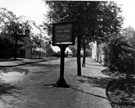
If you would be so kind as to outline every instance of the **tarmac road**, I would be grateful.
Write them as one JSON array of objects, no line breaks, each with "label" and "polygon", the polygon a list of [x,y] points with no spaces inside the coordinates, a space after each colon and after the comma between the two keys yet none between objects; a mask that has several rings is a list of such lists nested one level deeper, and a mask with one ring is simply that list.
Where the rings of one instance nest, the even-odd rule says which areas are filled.
[{"label": "tarmac road", "polygon": [[102,70],[106,68],[101,65],[90,58],[86,58],[86,67],[82,67],[82,76],[77,76],[77,69],[76,58],[65,58],[65,73],[64,77],[66,81],[70,86],[71,87],[67,88],[53,87],[53,86],[57,81],[59,79],[60,73],[60,59],[51,60],[39,62],[34,63],[20,66],[1,69],[0,80],[1,84],[0,85],[0,108],[111,108],[111,107],[105,94],[105,89],[107,84],[110,79],[109,77],[102,74],[101,71]]}]

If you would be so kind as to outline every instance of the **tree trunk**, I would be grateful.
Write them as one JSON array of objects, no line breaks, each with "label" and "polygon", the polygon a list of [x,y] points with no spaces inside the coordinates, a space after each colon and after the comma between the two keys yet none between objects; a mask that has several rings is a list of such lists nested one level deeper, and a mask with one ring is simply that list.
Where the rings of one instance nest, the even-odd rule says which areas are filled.
[{"label": "tree trunk", "polygon": [[39,53],[39,60],[41,57],[41,50]]},{"label": "tree trunk", "polygon": [[30,59],[32,59],[32,46],[31,49]]},{"label": "tree trunk", "polygon": [[15,43],[15,53],[14,58],[16,61],[17,57],[17,44],[18,40],[16,36]]},{"label": "tree trunk", "polygon": [[84,46],[83,49],[83,58],[82,67],[85,67],[86,53],[86,46]]},{"label": "tree trunk", "polygon": [[81,60],[80,55],[81,43],[81,39],[78,35],[77,44],[77,75],[80,76],[81,76]]}]

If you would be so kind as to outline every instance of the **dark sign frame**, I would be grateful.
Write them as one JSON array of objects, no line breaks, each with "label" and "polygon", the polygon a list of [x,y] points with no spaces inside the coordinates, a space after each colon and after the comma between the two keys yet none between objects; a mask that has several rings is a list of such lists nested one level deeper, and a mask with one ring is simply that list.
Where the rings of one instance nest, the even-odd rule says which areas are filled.
[{"label": "dark sign frame", "polygon": [[73,22],[66,22],[54,23],[53,26],[53,35],[52,39],[53,41],[52,42],[53,46],[66,45],[75,45],[75,35],[74,37],[75,31],[74,33],[75,29],[75,21],[71,21]]}]

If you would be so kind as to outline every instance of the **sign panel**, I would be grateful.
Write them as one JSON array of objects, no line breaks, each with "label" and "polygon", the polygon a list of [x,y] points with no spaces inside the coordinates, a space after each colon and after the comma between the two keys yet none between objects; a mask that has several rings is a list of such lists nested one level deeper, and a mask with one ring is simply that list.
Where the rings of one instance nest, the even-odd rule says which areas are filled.
[{"label": "sign panel", "polygon": [[53,45],[59,45],[63,44],[72,45],[74,44],[74,23],[72,22],[66,22],[62,23],[57,23],[53,24]]}]

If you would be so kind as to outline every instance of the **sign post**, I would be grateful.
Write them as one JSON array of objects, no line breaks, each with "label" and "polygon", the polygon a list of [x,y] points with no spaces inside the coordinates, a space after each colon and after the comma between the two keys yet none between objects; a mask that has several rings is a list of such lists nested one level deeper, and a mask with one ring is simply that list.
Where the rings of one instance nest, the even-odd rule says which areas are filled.
[{"label": "sign post", "polygon": [[61,51],[61,55],[60,68],[60,76],[58,80],[54,86],[55,87],[69,87],[69,86],[66,82],[64,78],[64,64],[65,50],[68,45],[74,45],[75,43],[74,30],[75,26],[75,22],[63,22],[61,23],[57,23],[53,24],[53,45],[56,46],[60,47]]}]

